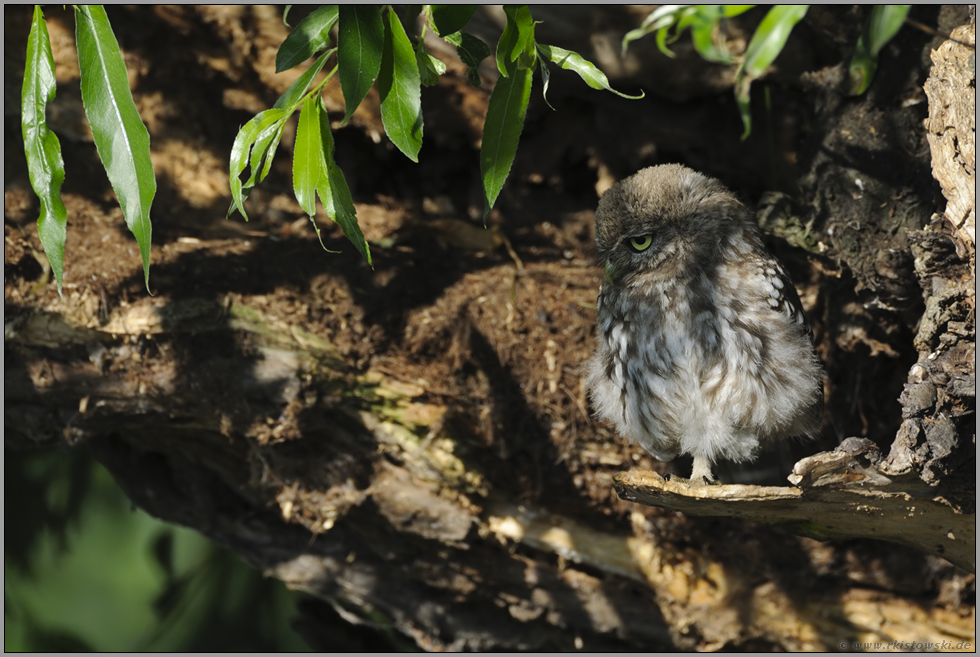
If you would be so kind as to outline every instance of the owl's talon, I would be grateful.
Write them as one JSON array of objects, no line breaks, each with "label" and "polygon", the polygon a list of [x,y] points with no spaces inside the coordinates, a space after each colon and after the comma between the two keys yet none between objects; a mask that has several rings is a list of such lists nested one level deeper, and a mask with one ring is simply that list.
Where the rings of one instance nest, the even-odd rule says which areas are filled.
[{"label": "owl's talon", "polygon": [[709,485],[714,486],[721,485],[720,481],[707,475],[703,475],[700,477],[694,476],[689,479],[685,478],[669,473],[664,473],[662,476],[665,482],[673,482],[686,484],[693,487],[699,487],[703,485]]},{"label": "owl's talon", "polygon": [[711,461],[706,457],[702,455],[694,456],[691,478],[692,484],[697,485],[711,485],[715,480],[711,472]]}]

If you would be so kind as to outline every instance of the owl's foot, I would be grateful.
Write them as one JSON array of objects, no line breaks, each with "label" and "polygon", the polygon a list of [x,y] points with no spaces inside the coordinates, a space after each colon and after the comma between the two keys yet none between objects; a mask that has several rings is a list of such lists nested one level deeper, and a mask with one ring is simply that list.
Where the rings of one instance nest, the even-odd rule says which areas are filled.
[{"label": "owl's foot", "polygon": [[703,476],[700,480],[694,479],[687,479],[667,473],[662,476],[667,481],[677,481],[684,482],[691,486],[721,485],[720,480],[714,479],[709,479],[708,476]]},{"label": "owl's foot", "polygon": [[714,478],[711,472],[711,462],[707,457],[701,456],[695,456],[693,460],[693,465],[692,474],[690,478],[692,485],[718,485],[720,482]]}]

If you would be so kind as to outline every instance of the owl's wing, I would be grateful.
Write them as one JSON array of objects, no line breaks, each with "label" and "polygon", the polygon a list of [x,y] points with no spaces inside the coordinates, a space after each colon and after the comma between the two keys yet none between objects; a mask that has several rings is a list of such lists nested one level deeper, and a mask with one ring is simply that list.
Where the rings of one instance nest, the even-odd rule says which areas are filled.
[{"label": "owl's wing", "polygon": [[[763,268],[768,294],[767,302],[772,309],[780,313],[805,330],[812,349],[813,335],[797,291],[779,262],[769,255]],[[789,433],[801,435],[813,435],[819,428],[823,411],[823,397],[820,393],[800,416]],[[822,384],[818,383],[818,389],[822,389]]]},{"label": "owl's wing", "polygon": [[795,323],[803,327],[812,338],[812,333],[796,289],[780,263],[774,258],[766,256],[760,264],[767,294],[766,301],[769,307],[778,313],[782,314]]}]

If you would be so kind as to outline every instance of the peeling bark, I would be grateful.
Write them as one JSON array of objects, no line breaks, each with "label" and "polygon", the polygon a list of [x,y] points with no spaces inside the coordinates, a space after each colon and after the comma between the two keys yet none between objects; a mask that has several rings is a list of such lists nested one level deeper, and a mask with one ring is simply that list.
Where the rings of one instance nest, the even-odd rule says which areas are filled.
[{"label": "peeling bark", "polygon": [[910,235],[916,274],[922,287],[925,307],[914,342],[920,358],[911,369],[901,399],[904,420],[882,470],[891,475],[914,472],[926,483],[934,485],[964,513],[975,513],[976,438],[976,347],[975,142],[975,69],[971,71],[968,60],[976,53],[964,44],[975,44],[975,24],[954,29],[953,38],[932,53],[934,66],[925,87],[930,103],[930,117],[925,126],[933,157],[933,172],[947,199],[947,209],[925,229]]}]

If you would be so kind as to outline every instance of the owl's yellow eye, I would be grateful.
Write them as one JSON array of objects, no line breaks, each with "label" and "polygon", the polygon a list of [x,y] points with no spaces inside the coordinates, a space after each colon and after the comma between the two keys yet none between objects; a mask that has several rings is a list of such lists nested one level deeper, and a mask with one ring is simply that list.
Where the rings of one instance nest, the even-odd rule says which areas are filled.
[{"label": "owl's yellow eye", "polygon": [[635,252],[639,253],[649,248],[652,242],[652,236],[648,235],[645,236],[630,238],[629,243],[630,248]]}]

